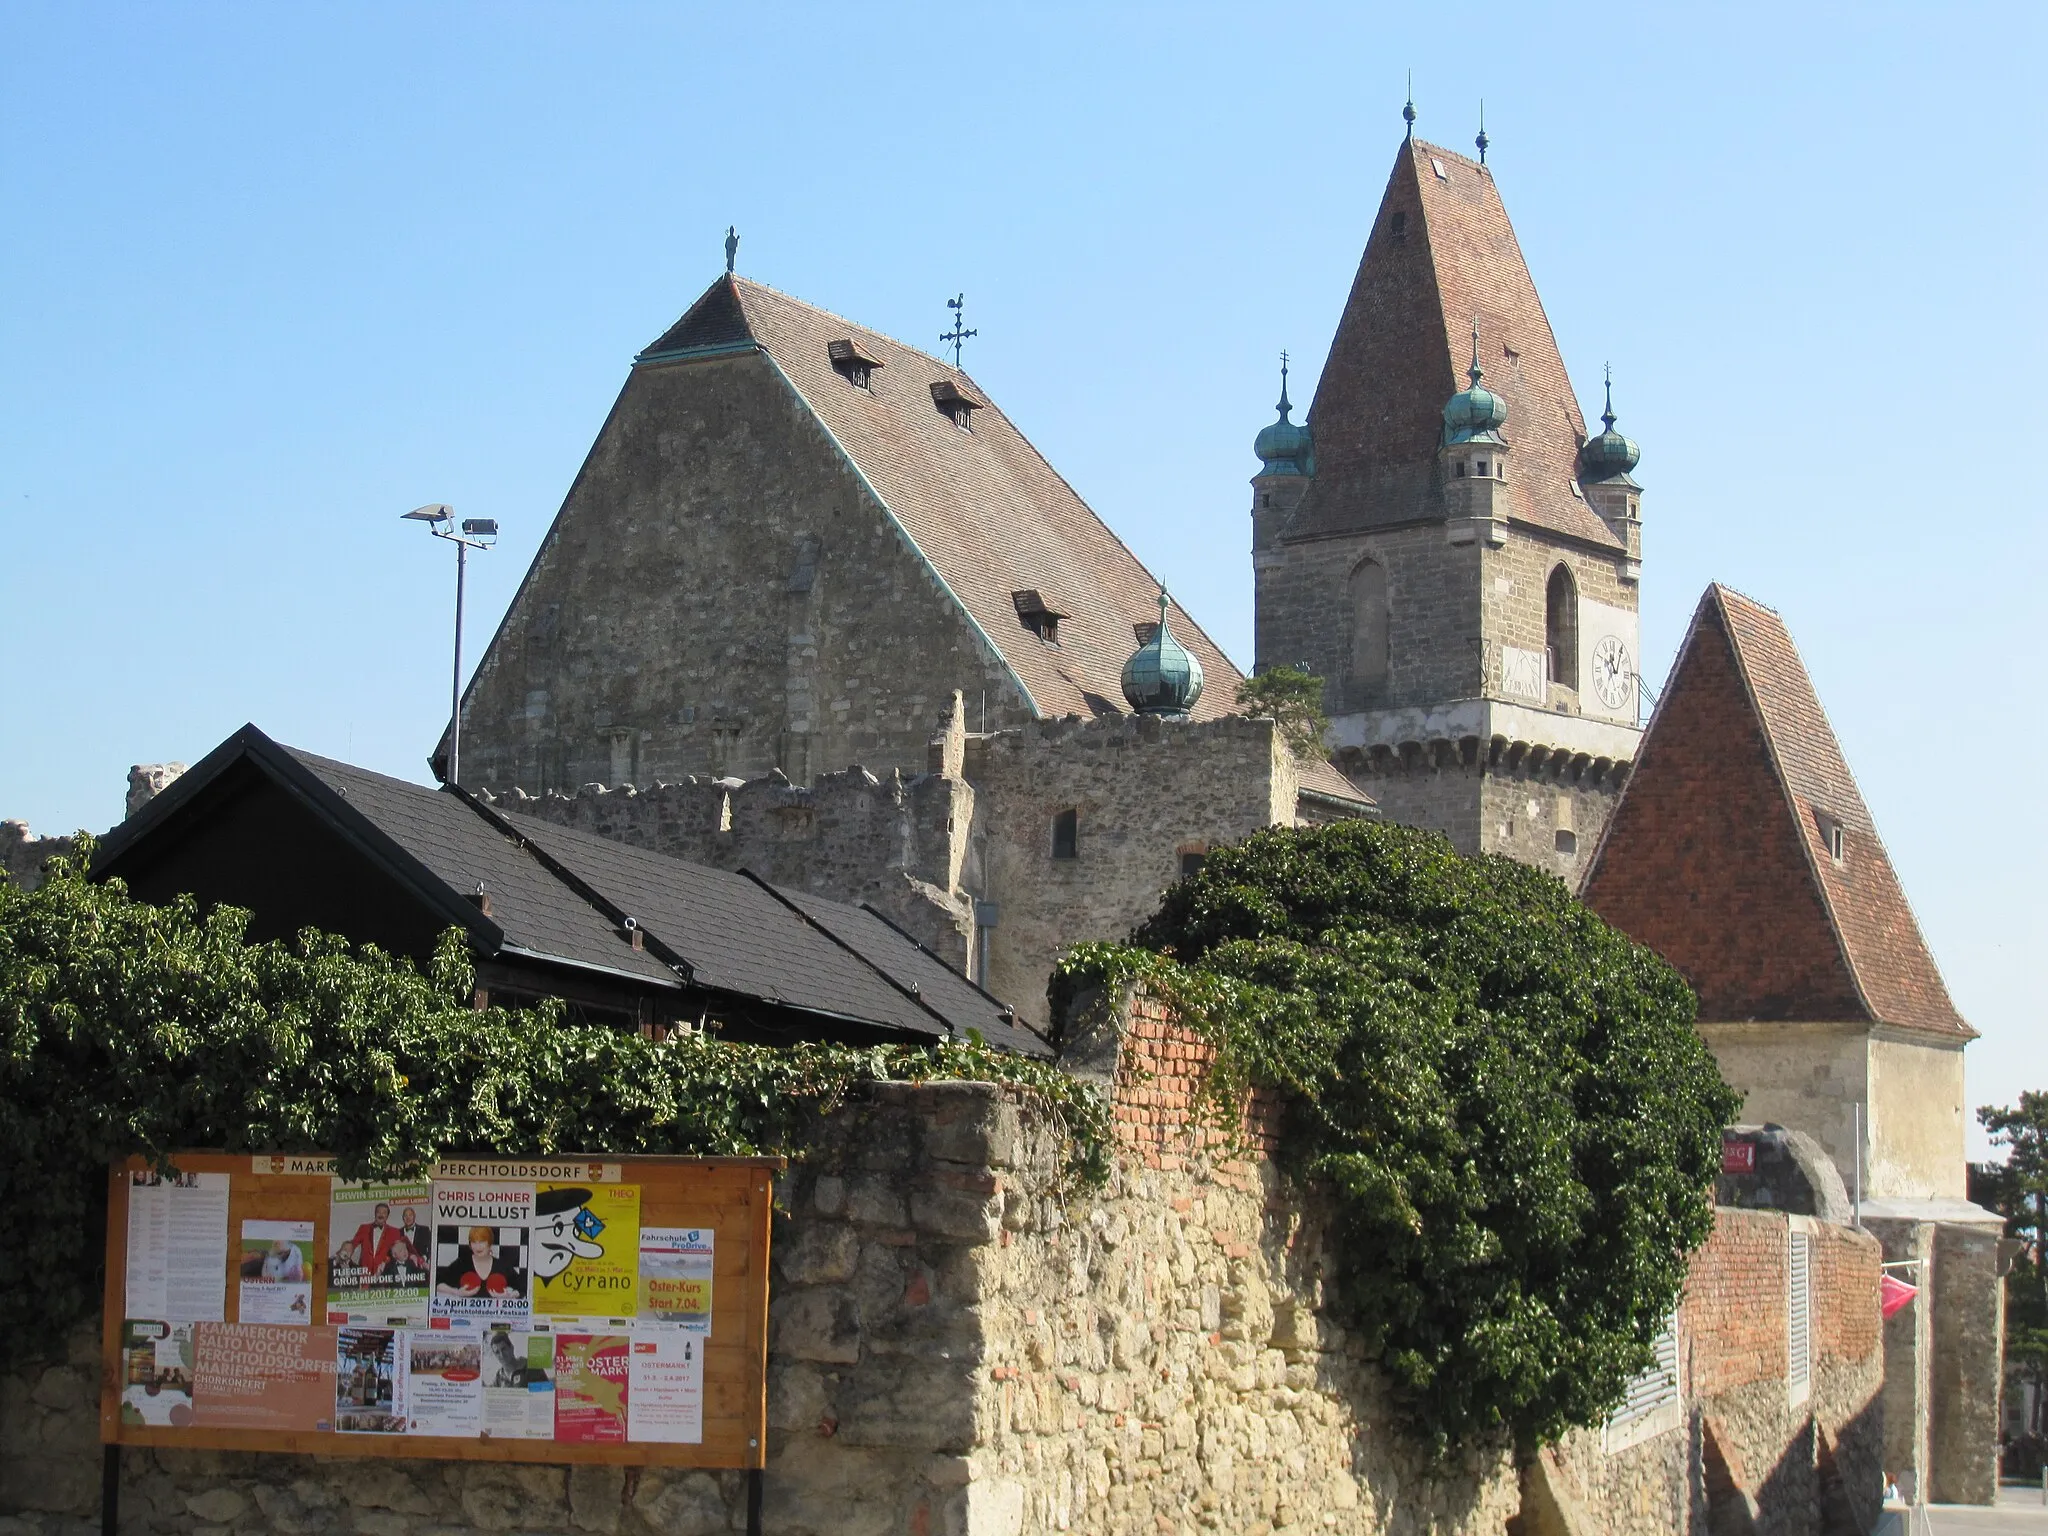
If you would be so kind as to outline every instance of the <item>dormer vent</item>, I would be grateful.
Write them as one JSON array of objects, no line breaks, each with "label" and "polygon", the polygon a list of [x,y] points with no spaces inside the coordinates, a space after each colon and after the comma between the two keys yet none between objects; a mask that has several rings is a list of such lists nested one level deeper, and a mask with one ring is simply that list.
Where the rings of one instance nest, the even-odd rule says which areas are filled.
[{"label": "dormer vent", "polygon": [[1013,591],[1013,602],[1023,626],[1048,643],[1058,643],[1060,621],[1069,615],[1054,607],[1040,592],[1030,589]]},{"label": "dormer vent", "polygon": [[950,381],[942,381],[931,383],[930,390],[937,410],[955,423],[962,430],[972,431],[972,413],[982,408],[985,403],[968,394]]},{"label": "dormer vent", "polygon": [[879,360],[870,356],[853,340],[843,339],[828,342],[828,355],[835,370],[850,383],[861,389],[872,389],[872,372],[884,365]]}]

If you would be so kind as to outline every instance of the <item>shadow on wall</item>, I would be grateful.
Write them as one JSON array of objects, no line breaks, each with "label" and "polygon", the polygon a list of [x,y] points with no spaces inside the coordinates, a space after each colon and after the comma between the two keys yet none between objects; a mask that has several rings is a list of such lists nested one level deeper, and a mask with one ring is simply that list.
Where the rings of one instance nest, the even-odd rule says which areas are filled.
[{"label": "shadow on wall", "polygon": [[1724,1443],[1726,1436],[1711,1415],[1695,1415],[1699,1473],[1693,1501],[1693,1529],[1709,1536],[1775,1536],[1778,1532],[1812,1531],[1824,1536],[1861,1536],[1872,1529],[1881,1512],[1881,1451],[1883,1440],[1881,1404],[1874,1400],[1832,1435],[1810,1418],[1768,1472],[1747,1492],[1742,1469]]}]

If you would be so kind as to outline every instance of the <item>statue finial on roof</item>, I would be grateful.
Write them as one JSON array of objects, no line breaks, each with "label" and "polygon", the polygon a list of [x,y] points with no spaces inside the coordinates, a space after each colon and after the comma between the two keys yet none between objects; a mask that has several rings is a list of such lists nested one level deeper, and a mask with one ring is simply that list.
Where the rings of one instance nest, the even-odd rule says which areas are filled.
[{"label": "statue finial on roof", "polygon": [[725,253],[725,270],[730,276],[734,271],[739,239],[736,232],[736,226],[729,226],[726,233],[724,245]]}]

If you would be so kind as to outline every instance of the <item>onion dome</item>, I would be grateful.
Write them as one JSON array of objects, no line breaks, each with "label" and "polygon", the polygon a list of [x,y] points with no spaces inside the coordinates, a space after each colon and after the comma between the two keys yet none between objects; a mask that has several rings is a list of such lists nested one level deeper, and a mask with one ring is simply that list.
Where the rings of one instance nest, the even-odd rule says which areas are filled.
[{"label": "onion dome", "polygon": [[1638,444],[1613,429],[1616,418],[1611,408],[1611,375],[1606,384],[1606,405],[1602,418],[1605,431],[1587,440],[1581,448],[1579,457],[1580,479],[1585,485],[1627,480],[1639,461]]},{"label": "onion dome", "polygon": [[1254,442],[1254,452],[1262,461],[1261,475],[1312,476],[1314,472],[1312,442],[1309,428],[1290,421],[1291,406],[1287,390],[1287,364],[1283,353],[1281,396],[1277,405],[1278,419],[1261,430]]},{"label": "onion dome", "polygon": [[1468,372],[1469,386],[1452,396],[1443,408],[1444,440],[1447,446],[1479,439],[1497,441],[1497,431],[1507,418],[1507,405],[1504,399],[1482,386],[1483,371],[1478,362],[1478,329],[1475,323],[1472,332],[1473,356]]},{"label": "onion dome", "polygon": [[1159,621],[1154,632],[1125,663],[1121,676],[1122,692],[1136,713],[1184,718],[1201,697],[1204,680],[1200,664],[1170,633],[1167,617],[1171,599],[1162,585],[1159,595]]}]

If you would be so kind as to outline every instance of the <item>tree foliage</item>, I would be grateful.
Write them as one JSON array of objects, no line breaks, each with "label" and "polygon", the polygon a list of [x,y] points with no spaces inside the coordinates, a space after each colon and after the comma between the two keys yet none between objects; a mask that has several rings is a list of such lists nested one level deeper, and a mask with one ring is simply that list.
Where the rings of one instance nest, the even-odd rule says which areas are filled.
[{"label": "tree foliage", "polygon": [[[658,1042],[606,1027],[566,1025],[555,1007],[471,1009],[472,971],[458,935],[447,934],[425,974],[410,962],[309,930],[290,943],[247,943],[247,914],[225,906],[201,913],[189,898],[159,907],[129,899],[120,883],[93,884],[62,859],[33,893],[0,881],[0,1311],[48,1323],[47,1338],[98,1309],[106,1166],[112,1158],[189,1149],[332,1153],[348,1176],[413,1176],[438,1156],[535,1156],[582,1152],[739,1155],[799,1151],[809,1125],[859,1083],[889,1079],[969,1078],[1018,1084],[1032,1090],[1067,1129],[1071,1172],[1092,1179],[1105,1168],[1107,1106],[1055,1067],[970,1043],[925,1047],[756,1046],[690,1033]],[[0,1335],[0,1348],[30,1333],[17,1328]]]},{"label": "tree foliage", "polygon": [[[2048,1242],[2048,1092],[2023,1091],[2015,1105],[1981,1107],[1977,1116],[1995,1144],[2007,1150],[2005,1162],[1972,1167],[1970,1197],[2004,1216],[2006,1235],[2026,1244],[2007,1271],[2004,1358],[2007,1371],[2037,1386],[2035,1419],[2026,1427],[2034,1442],[2031,1471],[2038,1471],[2045,1425],[2040,1420],[2040,1399],[2048,1390],[2048,1262],[2044,1262],[2044,1242]],[[2007,1472],[2023,1470],[2009,1463]]]},{"label": "tree foliage", "polygon": [[1300,668],[1274,665],[1243,681],[1239,686],[1235,702],[1246,715],[1273,717],[1297,757],[1320,758],[1326,756],[1323,739],[1330,722],[1323,705],[1324,680]]},{"label": "tree foliage", "polygon": [[1739,1106],[1692,1025],[1696,1000],[1677,973],[1573,899],[1557,879],[1502,857],[1463,858],[1438,834],[1356,820],[1314,830],[1271,830],[1212,855],[1123,946],[1086,946],[1067,961],[1055,989],[1063,1003],[1087,987],[1141,981],[1164,996],[1218,1048],[1203,1099],[1227,1121],[1253,1085],[1280,1091],[1282,1166],[1333,1196],[1337,1298],[1387,1373],[1408,1420],[1436,1450],[1511,1434],[1523,1450],[1601,1419],[1653,1357],[1652,1342],[1678,1298],[1688,1253],[1709,1235],[1721,1130]]}]

